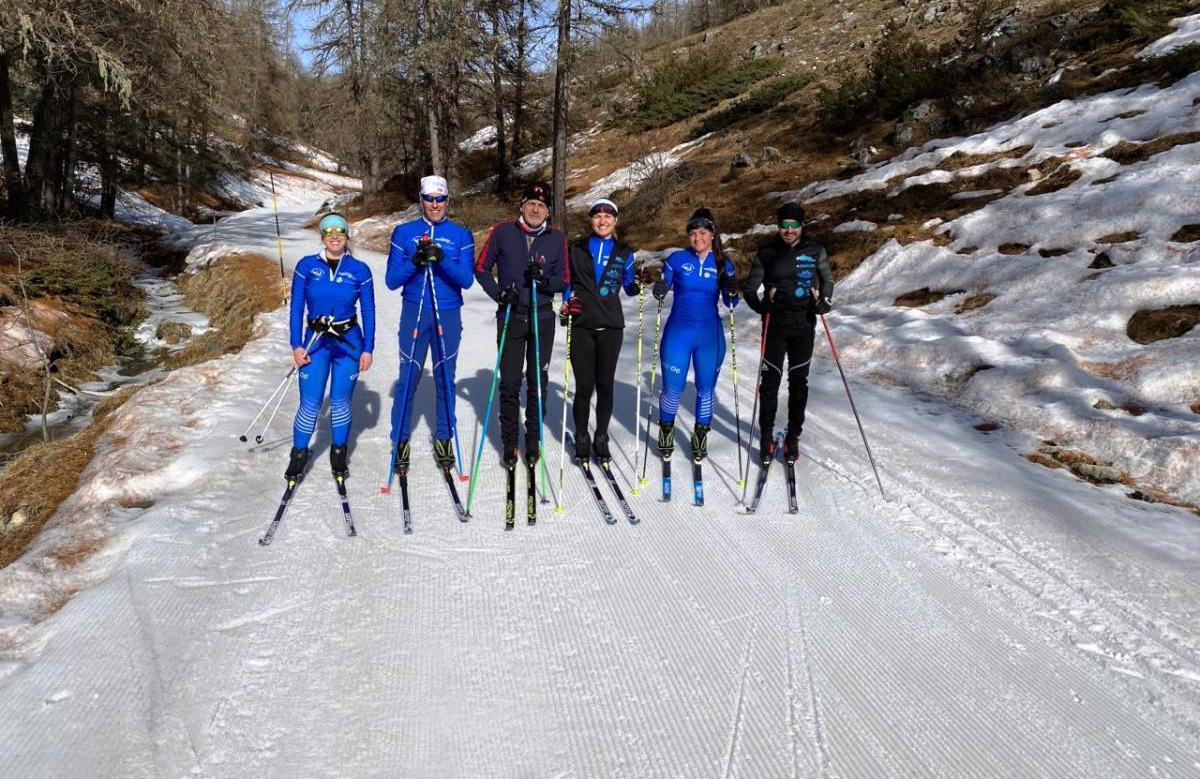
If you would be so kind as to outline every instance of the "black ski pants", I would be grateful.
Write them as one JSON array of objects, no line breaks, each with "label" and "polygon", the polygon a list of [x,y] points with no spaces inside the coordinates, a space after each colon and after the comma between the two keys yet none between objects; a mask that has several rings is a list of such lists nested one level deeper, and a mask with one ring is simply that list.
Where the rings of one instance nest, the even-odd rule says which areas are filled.
[{"label": "black ski pants", "polygon": [[[500,364],[500,398],[499,415],[503,445],[508,449],[518,444],[518,421],[520,409],[520,390],[523,378],[526,383],[526,447],[530,447],[530,441],[536,442],[539,422],[538,416],[537,381],[540,372],[543,416],[549,399],[547,392],[548,371],[552,353],[555,333],[555,316],[552,309],[546,308],[538,319],[540,350],[540,360],[535,362],[535,342],[532,320],[524,321],[514,318],[510,319]],[[497,319],[497,344],[499,344],[504,319]]]},{"label": "black ski pants", "polygon": [[786,357],[788,381],[788,433],[797,436],[802,432],[808,397],[808,377],[814,345],[815,331],[815,322],[804,319],[779,322],[772,316],[767,332],[761,378],[759,406],[759,420],[760,442],[772,434],[778,405],[778,396]]},{"label": "black ski pants", "polygon": [[612,413],[615,382],[615,373],[623,341],[623,329],[617,328],[588,329],[572,327],[571,360],[576,387],[572,410],[576,436],[587,432],[592,394],[596,394],[596,433],[607,433]]}]

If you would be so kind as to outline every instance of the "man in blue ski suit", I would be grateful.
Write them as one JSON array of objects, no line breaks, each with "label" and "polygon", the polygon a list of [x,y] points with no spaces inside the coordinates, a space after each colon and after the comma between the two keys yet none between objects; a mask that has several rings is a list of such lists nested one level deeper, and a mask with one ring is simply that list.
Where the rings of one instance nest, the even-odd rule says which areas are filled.
[{"label": "man in blue ski suit", "polygon": [[715,224],[706,208],[697,211],[686,225],[690,247],[675,251],[664,261],[661,278],[653,287],[653,295],[661,301],[670,289],[674,289],[674,300],[661,339],[660,350],[663,380],[663,388],[659,402],[659,449],[663,459],[670,459],[674,449],[674,422],[688,373],[689,363],[693,366],[696,392],[695,426],[691,441],[694,461],[701,461],[707,456],[707,439],[714,407],[717,378],[726,351],[722,320],[717,308],[718,294],[730,308],[738,304],[738,290],[734,265],[721,252]]},{"label": "man in blue ski suit", "polygon": [[[348,223],[342,215],[330,213],[321,219],[319,226],[325,248],[320,253],[302,258],[295,267],[290,300],[290,342],[299,372],[300,401],[294,422],[292,451],[286,479],[299,479],[307,466],[310,441],[315,429],[328,382],[332,428],[331,466],[335,476],[348,476],[347,445],[351,420],[351,398],[359,373],[370,368],[374,345],[375,313],[372,274],[369,266],[351,256],[348,250]],[[356,314],[356,305],[362,316],[361,327]]]},{"label": "man in blue ski suit", "polygon": [[455,398],[456,365],[462,330],[461,317],[462,291],[470,287],[474,279],[474,238],[467,228],[447,218],[448,188],[446,180],[438,175],[421,178],[421,218],[397,226],[392,233],[385,280],[389,290],[403,288],[403,305],[399,325],[400,370],[391,414],[391,438],[395,447],[394,470],[400,474],[409,468],[412,402],[423,372],[426,355],[432,344],[434,353],[433,372],[436,391],[436,425],[434,452],[438,464],[447,469],[453,467],[456,461],[452,439],[456,431]]}]

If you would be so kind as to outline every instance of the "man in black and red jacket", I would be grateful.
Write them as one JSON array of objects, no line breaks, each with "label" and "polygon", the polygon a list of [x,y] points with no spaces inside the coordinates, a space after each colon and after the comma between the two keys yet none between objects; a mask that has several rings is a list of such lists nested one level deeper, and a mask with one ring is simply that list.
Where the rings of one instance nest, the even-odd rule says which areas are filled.
[{"label": "man in black and red jacket", "polygon": [[[500,396],[499,415],[505,463],[513,466],[518,458],[518,419],[523,365],[526,378],[525,452],[528,464],[536,462],[539,456],[537,387],[534,383],[540,373],[543,414],[547,399],[548,372],[555,334],[554,294],[564,291],[569,283],[567,238],[563,232],[548,223],[551,187],[539,181],[524,188],[519,217],[493,225],[477,263],[475,277],[488,295],[500,305],[497,317],[497,344],[500,339],[506,308],[512,306],[500,363]],[[541,352],[535,364],[531,302],[534,283],[537,287],[537,324]]]}]

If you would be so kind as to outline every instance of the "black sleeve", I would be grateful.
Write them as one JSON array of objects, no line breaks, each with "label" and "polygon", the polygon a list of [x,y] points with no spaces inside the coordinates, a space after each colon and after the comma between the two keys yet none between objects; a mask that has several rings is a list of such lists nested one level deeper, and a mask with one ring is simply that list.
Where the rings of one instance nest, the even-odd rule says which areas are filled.
[{"label": "black sleeve", "polygon": [[545,283],[539,286],[541,291],[551,294],[563,292],[569,283],[570,275],[568,261],[569,247],[564,233],[561,253],[556,257],[548,258],[545,269]]},{"label": "black sleeve", "polygon": [[768,306],[768,302],[759,296],[759,289],[762,284],[765,273],[761,259],[761,250],[753,262],[742,285],[743,295],[750,308],[761,315],[766,313]]},{"label": "black sleeve", "polygon": [[817,257],[817,271],[820,282],[819,291],[820,296],[832,300],[834,292],[834,283],[831,268],[826,251],[822,246]]},{"label": "black sleeve", "polygon": [[492,299],[497,302],[501,291],[499,284],[490,270],[477,270],[475,273],[475,279],[486,294]]}]

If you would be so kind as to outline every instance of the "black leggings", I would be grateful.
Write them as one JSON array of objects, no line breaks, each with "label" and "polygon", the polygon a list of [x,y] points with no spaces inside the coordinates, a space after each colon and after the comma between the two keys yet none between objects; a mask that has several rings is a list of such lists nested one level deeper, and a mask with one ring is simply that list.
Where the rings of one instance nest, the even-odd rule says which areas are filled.
[{"label": "black leggings", "polygon": [[[535,359],[533,323],[514,318],[510,319],[500,364],[500,393],[499,416],[503,443],[506,447],[517,446],[520,408],[520,390],[523,379],[526,385],[526,409],[525,413],[526,445],[532,440],[536,442],[539,422],[537,396],[539,375],[541,384],[542,416],[550,400],[547,394],[548,369],[553,348],[556,318],[548,308],[538,319],[539,326],[538,339],[541,351],[540,359]],[[497,343],[503,328],[502,319],[497,324]]]},{"label": "black leggings", "polygon": [[591,398],[594,390],[596,395],[596,433],[606,433],[612,413],[615,381],[615,372],[623,342],[623,330],[618,328],[588,329],[572,327],[571,359],[576,386],[572,410],[576,435],[587,432]]},{"label": "black leggings", "polygon": [[814,345],[815,324],[810,322],[777,326],[773,320],[768,330],[761,378],[759,416],[760,435],[770,435],[774,425],[785,358],[788,370],[788,433],[799,436],[805,420],[808,395],[808,377]]}]

